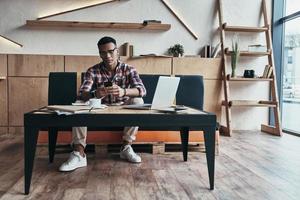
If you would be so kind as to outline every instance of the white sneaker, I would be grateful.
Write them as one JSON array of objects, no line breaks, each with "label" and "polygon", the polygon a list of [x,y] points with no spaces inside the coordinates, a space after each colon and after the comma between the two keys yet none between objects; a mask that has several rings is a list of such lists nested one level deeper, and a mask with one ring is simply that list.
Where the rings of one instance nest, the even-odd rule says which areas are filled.
[{"label": "white sneaker", "polygon": [[71,152],[69,159],[60,166],[59,171],[65,171],[63,172],[70,171],[71,171],[81,167],[86,167],[87,165],[87,161],[86,154],[84,157],[80,155],[81,154],[77,151],[72,151],[74,152]]},{"label": "white sneaker", "polygon": [[125,145],[123,149],[120,153],[120,157],[121,159],[125,159],[130,162],[135,163],[140,163],[141,161],[141,157],[134,152],[131,146],[132,145]]}]

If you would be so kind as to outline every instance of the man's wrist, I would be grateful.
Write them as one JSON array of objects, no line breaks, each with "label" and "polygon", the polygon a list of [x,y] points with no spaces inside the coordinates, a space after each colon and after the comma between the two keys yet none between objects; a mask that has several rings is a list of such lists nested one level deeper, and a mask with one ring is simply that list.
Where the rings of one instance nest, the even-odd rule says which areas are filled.
[{"label": "man's wrist", "polygon": [[90,92],[91,97],[93,98],[97,98],[97,95],[96,90],[94,90]]},{"label": "man's wrist", "polygon": [[126,88],[123,88],[123,97],[124,97],[128,94],[126,92]]}]

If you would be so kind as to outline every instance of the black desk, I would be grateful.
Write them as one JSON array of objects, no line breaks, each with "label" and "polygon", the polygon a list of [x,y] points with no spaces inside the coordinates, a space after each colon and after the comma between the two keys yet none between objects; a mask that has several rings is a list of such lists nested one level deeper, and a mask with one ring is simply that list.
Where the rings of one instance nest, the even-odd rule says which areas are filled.
[{"label": "black desk", "polygon": [[177,114],[161,113],[151,110],[131,110],[123,109],[120,107],[116,106],[101,110],[95,111],[95,113],[77,114],[65,116],[34,111],[24,114],[24,156],[25,190],[25,194],[29,193],[36,149],[37,141],[39,130],[43,128],[72,127],[78,126],[99,127],[112,127],[135,126],[139,126],[141,130],[153,130],[156,128],[161,130],[163,128],[169,130],[180,130],[184,161],[187,161],[187,157],[189,130],[203,130],[205,134],[204,135],[209,178],[210,190],[214,189],[214,177],[215,155],[215,138],[216,114],[206,113],[193,109],[189,109],[184,113]]}]

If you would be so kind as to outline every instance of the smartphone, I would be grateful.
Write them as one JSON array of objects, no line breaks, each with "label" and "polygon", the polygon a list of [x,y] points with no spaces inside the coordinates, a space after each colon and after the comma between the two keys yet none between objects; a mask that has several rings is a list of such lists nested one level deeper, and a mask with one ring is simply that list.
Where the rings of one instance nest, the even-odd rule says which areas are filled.
[{"label": "smartphone", "polygon": [[114,84],[110,81],[108,82],[104,82],[104,86],[106,87],[110,87]]},{"label": "smartphone", "polygon": [[[114,98],[112,94],[109,94],[108,97],[108,103],[111,104],[114,102]],[[110,87],[114,84],[110,81],[106,82],[104,82],[104,86],[106,87]]]}]

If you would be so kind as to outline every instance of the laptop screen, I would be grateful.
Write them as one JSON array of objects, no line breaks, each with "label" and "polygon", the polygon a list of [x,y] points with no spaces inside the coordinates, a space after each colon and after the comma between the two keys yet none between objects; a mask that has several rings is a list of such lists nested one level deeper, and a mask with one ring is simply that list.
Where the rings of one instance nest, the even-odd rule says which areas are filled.
[{"label": "laptop screen", "polygon": [[153,99],[151,109],[158,109],[165,108],[169,107],[173,105],[180,79],[179,77],[170,77],[160,76],[157,84]]}]

